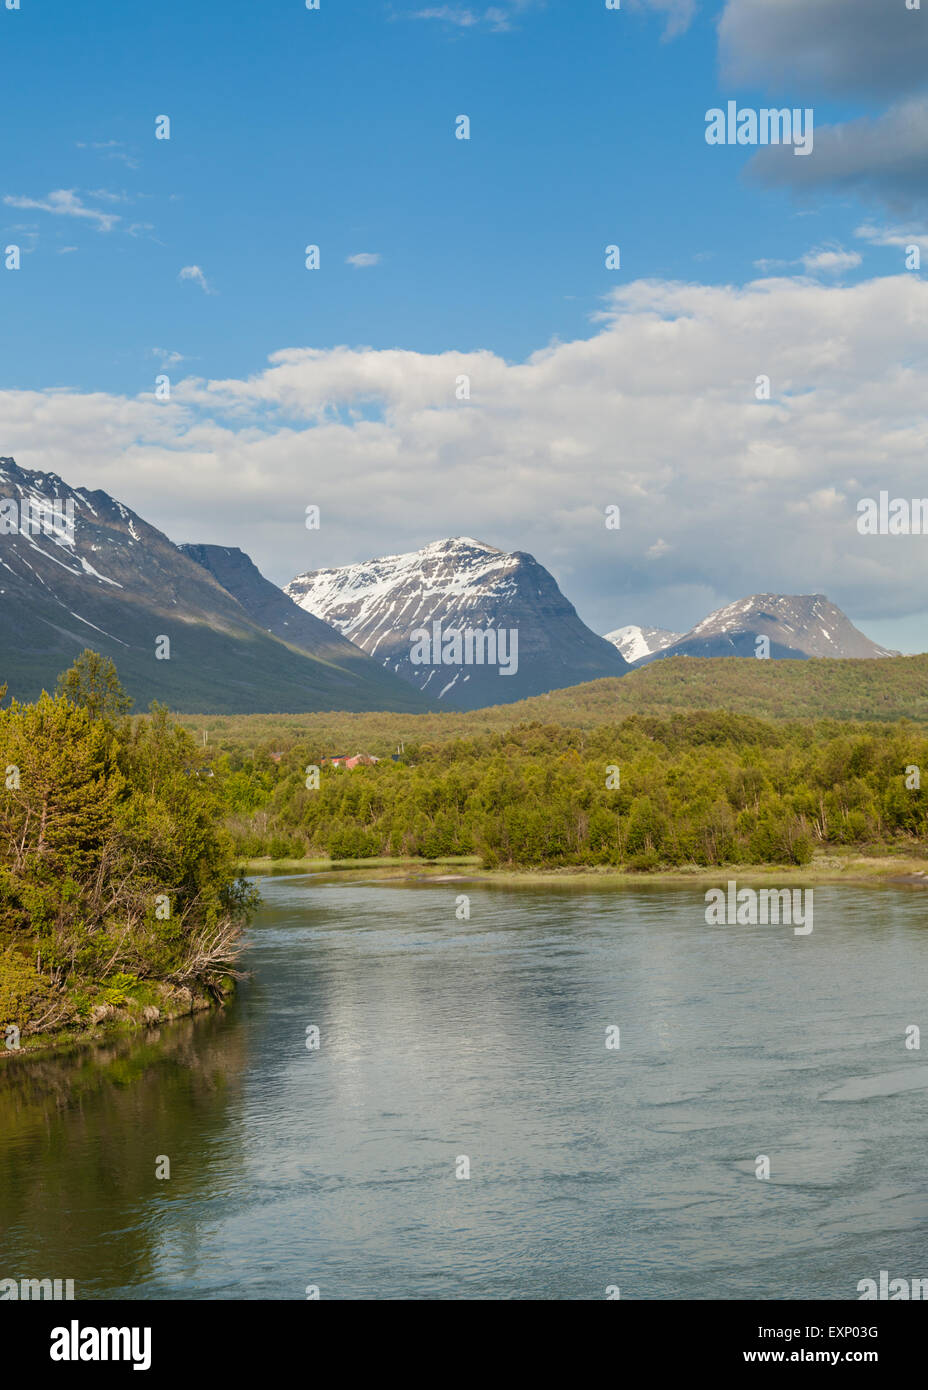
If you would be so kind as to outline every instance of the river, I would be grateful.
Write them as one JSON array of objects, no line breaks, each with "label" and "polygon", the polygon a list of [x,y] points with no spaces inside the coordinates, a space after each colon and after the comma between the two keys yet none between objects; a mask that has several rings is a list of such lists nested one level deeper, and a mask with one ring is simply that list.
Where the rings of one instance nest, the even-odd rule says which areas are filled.
[{"label": "river", "polygon": [[[247,937],[249,978],[226,1009],[54,1059],[28,1058],[0,1070],[0,1277],[73,1278],[78,1298],[343,1299],[602,1299],[618,1288],[622,1299],[855,1299],[862,1278],[928,1276],[928,1175],[924,1161],[928,1067],[922,1051],[906,1047],[906,1028],[928,1025],[928,897],[911,887],[816,886],[814,931],[804,937],[783,926],[707,926],[702,888],[652,885],[621,889],[365,880],[357,876],[262,879],[263,906]],[[755,1176],[766,1155],[770,1178]]]}]

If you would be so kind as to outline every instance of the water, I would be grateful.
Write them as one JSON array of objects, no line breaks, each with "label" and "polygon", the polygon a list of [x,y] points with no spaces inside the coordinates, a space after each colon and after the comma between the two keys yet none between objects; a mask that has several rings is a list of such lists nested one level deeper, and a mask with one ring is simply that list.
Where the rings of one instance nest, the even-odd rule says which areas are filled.
[{"label": "water", "polygon": [[[624,1298],[855,1298],[861,1278],[928,1276],[928,1176],[924,1162],[928,1055],[904,1048],[906,1026],[928,1027],[928,902],[922,889],[816,887],[814,933],[800,938],[784,927],[706,927],[702,889],[652,886],[621,890],[363,882],[299,877],[263,881],[264,906],[249,936],[250,979],[229,1009],[66,1057],[0,1069],[0,1277],[73,1277],[78,1297],[303,1299],[310,1284],[325,1298],[595,1298],[615,1284]],[[471,920],[455,919],[456,895],[471,896]],[[770,1156],[770,1181],[754,1176],[757,1156]],[[608,1026],[621,1027],[621,1049],[606,1050]],[[321,1049],[306,1049],[306,1028],[320,1028]],[[156,1179],[158,1156],[170,1158],[171,1179]],[[470,1159],[470,1179],[455,1177],[460,1156]]]}]

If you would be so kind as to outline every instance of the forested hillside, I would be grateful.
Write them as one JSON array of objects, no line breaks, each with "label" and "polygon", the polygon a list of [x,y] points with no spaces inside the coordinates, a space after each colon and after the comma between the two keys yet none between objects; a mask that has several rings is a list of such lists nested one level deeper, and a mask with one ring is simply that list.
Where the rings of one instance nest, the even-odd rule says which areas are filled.
[{"label": "forested hillside", "polygon": [[295,740],[271,753],[267,746],[221,754],[213,763],[237,848],[242,856],[358,858],[393,856],[479,855],[485,866],[620,865],[645,871],[662,866],[808,862],[817,847],[848,844],[873,853],[892,846],[918,857],[925,851],[926,795],[920,788],[921,770],[928,768],[928,736],[914,725],[771,722],[717,710],[667,717],[635,716],[590,730],[526,723],[508,731],[438,742],[407,743],[400,759],[347,770],[325,764],[327,743],[321,738]]},{"label": "forested hillside", "polygon": [[633,670],[623,677],[601,679],[511,704],[467,712],[451,711],[410,716],[393,713],[331,713],[231,716],[179,715],[179,722],[217,749],[253,748],[263,742],[274,748],[293,738],[308,738],[330,752],[365,751],[381,756],[392,753],[401,741],[433,742],[503,731],[521,722],[538,721],[588,730],[630,715],[717,709],[773,720],[833,718],[837,720],[892,721],[904,719],[928,725],[928,655],[875,660],[765,661],[741,658],[706,659],[678,657]]}]

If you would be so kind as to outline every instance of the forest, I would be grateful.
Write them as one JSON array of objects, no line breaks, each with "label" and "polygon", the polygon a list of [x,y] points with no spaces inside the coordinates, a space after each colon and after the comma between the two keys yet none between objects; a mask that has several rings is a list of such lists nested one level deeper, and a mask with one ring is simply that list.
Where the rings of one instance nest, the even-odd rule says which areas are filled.
[{"label": "forest", "polygon": [[235,847],[243,859],[414,857],[478,856],[485,867],[613,865],[641,872],[678,865],[805,864],[824,846],[853,846],[870,854],[894,848],[920,858],[925,849],[926,801],[920,774],[928,764],[928,737],[919,726],[812,721],[769,721],[718,709],[665,716],[633,716],[586,730],[536,722],[469,738],[403,743],[398,754],[348,770],[325,761],[333,749],[310,735],[219,752],[211,762]]}]

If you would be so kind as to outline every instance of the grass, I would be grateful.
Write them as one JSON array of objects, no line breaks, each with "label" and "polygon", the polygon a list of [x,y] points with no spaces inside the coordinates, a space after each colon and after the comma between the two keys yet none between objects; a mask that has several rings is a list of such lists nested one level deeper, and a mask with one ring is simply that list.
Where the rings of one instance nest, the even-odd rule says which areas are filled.
[{"label": "grass", "polygon": [[436,871],[448,866],[466,870],[462,877],[497,884],[550,886],[594,883],[598,886],[661,883],[716,884],[730,880],[775,882],[779,885],[848,882],[882,882],[899,877],[925,875],[928,887],[928,859],[882,852],[866,855],[857,851],[817,853],[808,865],[745,864],[716,866],[688,865],[662,870],[632,872],[608,866],[576,866],[541,868],[483,869],[477,857],[459,857],[434,860],[410,859],[376,859],[341,861],[300,859],[284,860],[258,859],[244,862],[244,872],[256,875],[282,873],[358,874],[385,869],[418,870],[412,877],[422,878],[422,870]]},{"label": "grass", "polygon": [[431,860],[396,858],[374,858],[362,860],[342,860],[299,858],[273,860],[269,857],[244,860],[239,866],[246,874],[332,872],[418,866],[428,867],[437,866],[478,866],[481,860],[476,856],[458,856]]}]

